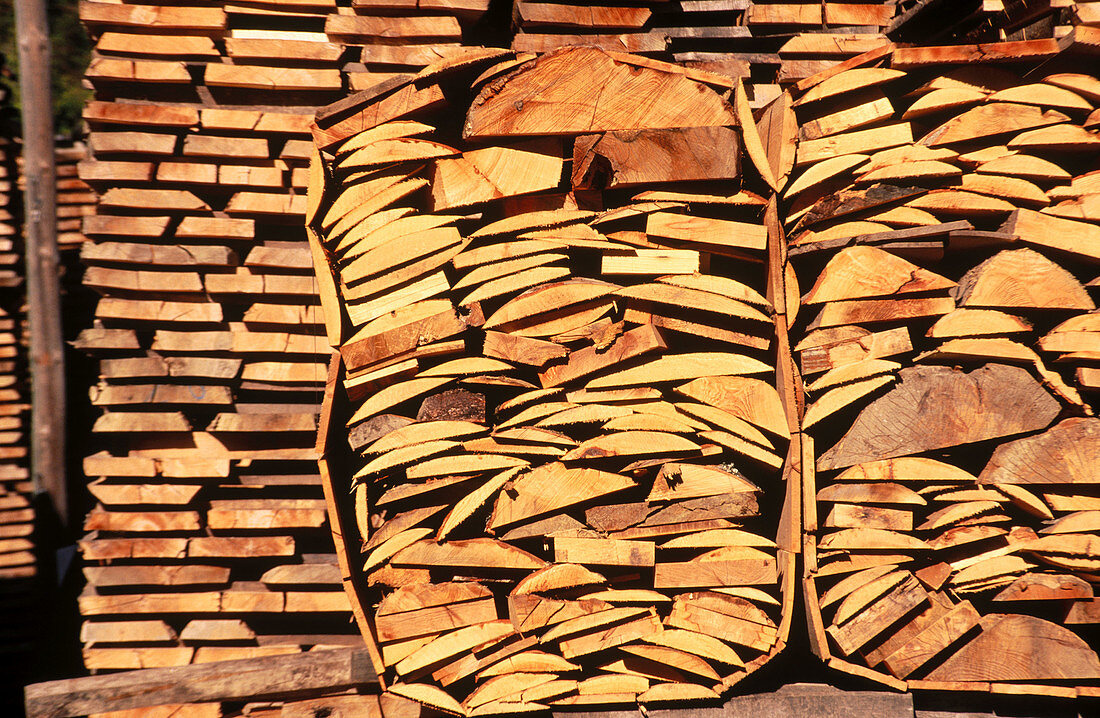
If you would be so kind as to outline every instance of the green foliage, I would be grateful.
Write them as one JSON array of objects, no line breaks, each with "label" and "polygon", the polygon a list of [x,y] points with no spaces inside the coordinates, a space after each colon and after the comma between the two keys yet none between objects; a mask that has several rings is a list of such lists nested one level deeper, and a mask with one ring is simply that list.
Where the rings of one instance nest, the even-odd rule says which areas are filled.
[{"label": "green foliage", "polygon": [[[69,135],[80,133],[82,107],[90,93],[80,84],[89,60],[91,43],[78,18],[77,0],[45,0],[50,27],[51,43],[51,72],[55,127],[56,133]],[[6,87],[10,93],[12,103],[17,107],[19,103],[18,75],[19,63],[13,0],[0,0],[0,51],[6,64],[0,71],[0,84]]]}]

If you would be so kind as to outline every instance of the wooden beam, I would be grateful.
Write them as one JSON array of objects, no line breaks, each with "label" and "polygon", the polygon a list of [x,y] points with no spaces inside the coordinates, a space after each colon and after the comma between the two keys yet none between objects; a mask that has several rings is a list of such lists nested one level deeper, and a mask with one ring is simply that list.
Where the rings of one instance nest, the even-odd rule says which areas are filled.
[{"label": "wooden beam", "polygon": [[252,701],[312,692],[339,690],[377,681],[368,652],[363,649],[334,649],[313,652],[164,668],[145,669],[105,675],[60,680],[28,685],[23,689],[27,718],[58,718],[161,705],[238,700]]}]

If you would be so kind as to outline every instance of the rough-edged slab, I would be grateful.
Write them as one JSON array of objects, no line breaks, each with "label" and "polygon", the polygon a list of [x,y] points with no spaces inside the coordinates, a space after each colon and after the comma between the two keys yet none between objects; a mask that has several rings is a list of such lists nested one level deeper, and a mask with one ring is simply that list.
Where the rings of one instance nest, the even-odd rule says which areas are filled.
[{"label": "rough-edged slab", "polygon": [[1094,679],[1100,677],[1100,663],[1095,652],[1079,637],[1064,627],[1035,617],[1011,614],[994,614],[983,617],[981,621],[982,632],[929,674],[926,679],[933,681],[1037,681]]},{"label": "rough-edged slab", "polygon": [[1045,432],[1003,444],[997,448],[978,479],[983,483],[1012,484],[1041,484],[1100,483],[1096,468],[1100,463],[1100,418],[1070,418],[1064,420]]},{"label": "rough-edged slab", "polygon": [[616,61],[604,51],[593,47],[568,47],[544,55],[513,73],[486,86],[474,101],[466,119],[464,137],[496,137],[512,135],[549,135],[582,134],[620,130],[728,126],[737,126],[733,109],[719,94],[705,85],[689,79],[677,67],[666,71],[649,66],[637,67]]},{"label": "rough-edged slab", "polygon": [[968,373],[954,368],[935,366],[910,367],[899,372],[900,381],[896,387],[864,408],[846,434],[817,460],[821,470],[842,468],[865,462],[920,453],[926,451],[1040,430],[1049,426],[1060,410],[1058,402],[1025,369],[999,364],[987,364]]}]

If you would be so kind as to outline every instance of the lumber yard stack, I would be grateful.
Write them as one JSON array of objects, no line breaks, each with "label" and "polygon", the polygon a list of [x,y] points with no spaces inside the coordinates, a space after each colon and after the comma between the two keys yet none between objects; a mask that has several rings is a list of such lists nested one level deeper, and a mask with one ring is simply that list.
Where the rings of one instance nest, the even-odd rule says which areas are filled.
[{"label": "lumber yard stack", "polygon": [[82,233],[83,217],[93,214],[95,210],[96,196],[92,188],[79,177],[80,163],[88,157],[88,151],[85,141],[72,141],[70,142],[58,142],[55,153],[55,162],[57,181],[57,236],[58,246],[64,255],[71,254],[67,250],[79,251],[85,239]]},{"label": "lumber yard stack", "polygon": [[[85,665],[94,671],[164,666],[303,650],[318,646],[360,644],[336,568],[313,446],[330,349],[326,341],[303,223],[310,120],[317,107],[400,71],[420,68],[459,42],[461,30],[479,21],[484,3],[422,2],[405,11],[403,3],[261,2],[183,5],[82,2],[79,13],[96,44],[86,77],[96,93],[85,109],[90,157],[79,164],[79,177],[99,194],[98,208],[83,224],[84,286],[99,293],[94,322],[74,343],[100,361],[100,379],[90,398],[102,412],[93,429],[94,450],[83,463],[95,507],[85,520],[82,548],[88,585],[81,600]],[[363,55],[372,46],[379,52],[365,63]],[[419,44],[415,57],[403,50]]]},{"label": "lumber yard stack", "polygon": [[790,108],[799,128],[793,171],[781,201],[789,242],[788,256],[804,295],[790,338],[804,383],[803,454],[815,457],[816,472],[804,471],[805,592],[812,643],[823,658],[892,687],[1072,696],[1100,696],[1096,589],[1100,576],[1100,437],[1096,292],[1100,243],[1100,77],[1080,71],[1096,67],[1095,44],[1074,41],[1061,49],[1037,40],[998,45],[904,48],[868,57],[843,72],[797,86]]},{"label": "lumber yard stack", "polygon": [[785,288],[771,239],[779,229],[765,184],[747,157],[765,158],[743,87],[730,78],[622,53],[582,47],[560,49],[531,60],[507,50],[480,50],[427,67],[418,76],[343,100],[319,113],[307,216],[329,337],[340,353],[333,366],[322,433],[336,531],[347,543],[346,578],[362,613],[379,676],[390,692],[447,711],[476,716],[561,707],[712,702],[782,649],[790,622],[796,529],[783,501],[799,482],[783,473],[791,428],[784,372],[777,372],[776,300]]},{"label": "lumber yard stack", "polygon": [[[458,385],[424,415],[474,424],[486,396],[485,425],[514,392],[554,389],[558,394],[530,395],[510,407],[517,414],[553,401],[594,412],[578,428],[614,421],[620,432],[663,431],[721,456],[748,451],[759,477],[737,467],[760,491],[734,492],[743,511],[756,502],[754,535],[780,546],[736,544],[705,548],[756,557],[749,549],[770,553],[777,568],[770,584],[736,588],[734,598],[757,602],[778,638],[770,647],[738,657],[748,666],[779,649],[792,598],[779,590],[803,508],[776,477],[798,485],[799,465],[810,459],[790,407],[799,404],[794,368],[785,362],[786,322],[797,313],[796,269],[806,287],[821,267],[804,269],[797,258],[784,272],[778,220],[791,204],[767,213],[770,191],[792,174],[794,145],[785,143],[804,110],[790,107],[826,72],[861,64],[859,52],[888,64],[892,45],[882,36],[909,28],[907,38],[921,39],[920,13],[901,14],[929,2],[867,10],[881,20],[806,22],[807,4],[675,3],[699,27],[750,27],[753,45],[741,47],[740,31],[672,32],[662,49],[640,55],[679,61],[706,91],[726,95],[737,122],[701,128],[683,120],[657,129],[681,132],[666,157],[686,157],[688,146],[729,147],[721,179],[670,163],[675,176],[620,180],[620,187],[602,184],[622,174],[629,177],[633,139],[596,141],[578,156],[576,139],[596,132],[520,128],[519,150],[493,139],[460,138],[475,79],[483,88],[535,60],[525,34],[584,36],[565,41],[602,43],[581,9],[559,26],[523,24],[535,3],[512,7],[515,31],[498,36],[485,0],[329,3],[272,0],[214,7],[83,2],[81,12],[97,46],[87,76],[96,98],[85,109],[92,157],[80,165],[80,176],[101,198],[84,225],[85,285],[101,294],[94,323],[75,343],[101,361],[101,383],[91,391],[102,412],[85,466],[96,504],[82,546],[89,581],[81,606],[87,665],[97,671],[247,657],[358,641],[341,585],[346,577],[332,551],[314,441],[331,343],[343,348],[368,322],[397,343],[344,351],[341,407],[359,406],[391,383]],[[454,252],[415,280],[398,273],[352,277],[345,309],[320,306],[343,285],[313,275],[316,253],[342,251],[319,225],[317,244],[309,245],[303,221],[314,213],[305,196],[315,139],[326,153],[327,166],[346,158],[334,148],[374,123],[429,123],[411,138],[445,147],[379,196],[396,204],[375,212],[439,243],[407,266],[423,267]],[[544,388],[541,374],[584,345],[598,361],[624,339],[668,361],[656,368],[697,366],[670,359],[675,352],[742,354],[779,372],[765,381],[780,390],[790,447],[778,421],[759,426],[736,412],[688,417],[691,434],[642,427],[654,417],[621,414],[629,402],[706,405],[705,399],[676,393],[676,382],[621,400],[622,385],[589,390],[582,387],[600,375],[563,378]],[[1052,2],[1035,20],[1013,2],[1003,18],[967,31],[979,40],[1022,40],[1004,54],[1043,60],[1069,48],[1098,46],[1089,5]],[[567,294],[591,314],[592,334],[567,327],[546,336],[486,324],[506,296],[567,278]],[[578,447],[549,442],[545,430],[570,436],[579,445],[598,437],[554,426],[518,440],[521,462],[488,475],[539,465]],[[440,451],[415,466],[455,455],[457,444],[494,457],[500,439],[458,434],[430,439]],[[573,211],[572,220],[473,237],[498,218]],[[663,527],[669,516],[641,516],[652,501],[638,486],[607,496],[640,512],[636,523]],[[659,28],[696,27],[668,3],[639,3]],[[704,690],[727,685],[746,673],[733,663],[713,665],[721,681],[680,670]],[[385,641],[378,661],[390,680],[398,674],[382,661],[413,648],[426,634]],[[350,445],[358,454],[394,424],[358,422]],[[521,254],[470,260],[469,252],[513,239],[527,244]],[[371,522],[406,506],[442,506],[398,493],[384,513],[359,513]],[[450,497],[487,474],[457,473],[436,497]],[[356,501],[373,508],[375,473],[357,479]],[[657,207],[601,224],[607,210],[640,203]],[[479,361],[416,377],[458,357],[459,342]],[[417,316],[411,309],[382,332],[383,316],[407,305],[440,310]],[[678,605],[668,589],[652,603],[661,621]],[[425,577],[424,568],[383,565],[374,573]],[[403,519],[441,531],[446,512]],[[531,537],[517,549],[555,561],[554,543],[534,549]],[[562,514],[583,525],[601,520],[573,504]],[[746,127],[750,108],[759,109],[760,137],[731,127]],[[647,605],[616,593],[604,602],[619,609]],[[331,175],[365,184],[373,167]],[[517,181],[510,154],[538,170]],[[315,137],[309,127],[317,107],[365,91],[320,113]],[[685,309],[672,296],[706,299],[710,308]],[[697,549],[656,548],[688,564]],[[460,525],[456,535],[490,523],[485,513]],[[434,328],[420,341],[403,333],[418,322]],[[630,574],[625,568],[588,570],[611,580]],[[924,60],[916,49],[901,69],[917,71]],[[705,286],[677,284],[676,276],[705,276]],[[656,467],[642,467],[640,481],[656,481]],[[625,63],[622,42],[605,57]],[[487,581],[493,597],[513,589]],[[560,192],[552,203],[524,196]],[[711,493],[688,500],[721,504]],[[495,620],[506,620],[507,605],[498,606]]]},{"label": "lumber yard stack", "polygon": [[21,142],[17,135],[15,118],[5,98],[0,98],[0,626],[0,669],[10,678],[1,683],[3,692],[29,674],[28,664],[34,648],[35,632],[33,621],[37,584],[34,527],[33,490],[27,463],[28,457],[26,431],[28,421],[27,404],[29,389],[26,380],[26,351],[23,332],[25,298],[22,268],[23,215],[18,170]]}]

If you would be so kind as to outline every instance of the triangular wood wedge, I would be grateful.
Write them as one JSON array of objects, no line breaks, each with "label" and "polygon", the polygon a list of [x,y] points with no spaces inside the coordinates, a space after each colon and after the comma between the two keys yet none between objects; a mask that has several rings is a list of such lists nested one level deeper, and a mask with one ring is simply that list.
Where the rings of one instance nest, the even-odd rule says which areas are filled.
[{"label": "triangular wood wedge", "polygon": [[466,712],[462,705],[439,687],[430,684],[414,683],[395,683],[390,685],[389,692],[435,709],[456,715],[465,716]]},{"label": "triangular wood wedge", "polygon": [[692,399],[722,409],[780,437],[789,438],[786,416],[778,394],[772,386],[762,380],[738,376],[711,376],[697,379],[677,387],[677,392]]},{"label": "triangular wood wedge", "polygon": [[900,70],[873,68],[858,68],[847,70],[825,80],[806,92],[793,104],[797,107],[804,104],[879,85],[904,77],[906,73]]},{"label": "triangular wood wedge", "polygon": [[647,455],[669,455],[691,453],[699,450],[699,445],[689,440],[671,433],[652,431],[628,431],[601,435],[583,442],[562,457],[562,461],[571,461],[612,457]]},{"label": "triangular wood wedge", "polygon": [[669,462],[662,465],[646,501],[663,501],[723,495],[729,493],[755,492],[760,489],[741,476],[718,467]]},{"label": "triangular wood wedge", "polygon": [[933,147],[964,142],[976,139],[1011,133],[1016,134],[1022,131],[1069,121],[1069,117],[1059,112],[1051,110],[1044,111],[1035,106],[1012,103],[990,103],[973,108],[953,118],[924,136],[918,143]]},{"label": "triangular wood wedge", "polygon": [[484,325],[487,330],[527,320],[538,315],[557,311],[564,307],[579,304],[610,295],[621,288],[611,283],[587,279],[576,279],[538,287],[523,294],[508,302],[489,317]]},{"label": "triangular wood wedge", "polygon": [[860,245],[842,249],[833,257],[803,300],[807,304],[853,299],[881,297],[907,293],[932,291],[953,288],[956,283],[883,250],[873,247]]}]

